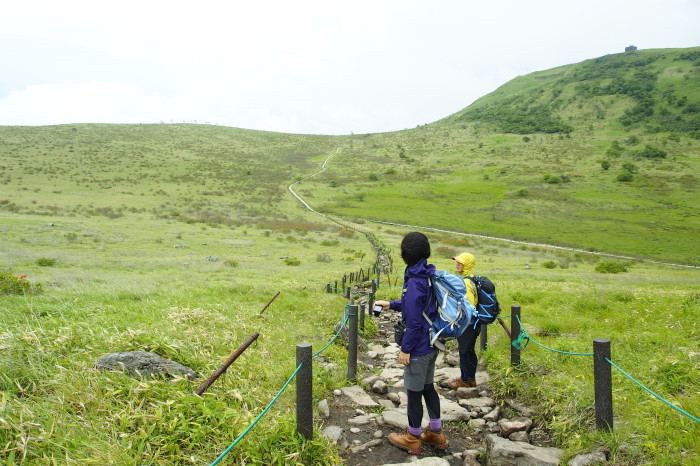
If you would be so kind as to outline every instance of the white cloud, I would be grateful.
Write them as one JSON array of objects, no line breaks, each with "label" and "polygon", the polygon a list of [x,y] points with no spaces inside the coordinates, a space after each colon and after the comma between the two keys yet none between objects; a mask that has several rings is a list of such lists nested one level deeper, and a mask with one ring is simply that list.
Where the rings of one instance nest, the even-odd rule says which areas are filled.
[{"label": "white cloud", "polygon": [[592,0],[584,2],[494,0],[490,2],[400,0],[339,2],[263,0],[254,2],[135,0],[107,3],[88,0],[9,0],[0,17],[0,43],[13,45],[0,47],[0,124],[50,124],[64,122],[109,122],[208,121],[238,127],[297,132],[337,134],[389,131],[429,123],[461,109],[516,76],[621,51],[632,43],[642,48],[688,47],[700,44],[696,20],[700,15],[700,3],[688,0]]}]

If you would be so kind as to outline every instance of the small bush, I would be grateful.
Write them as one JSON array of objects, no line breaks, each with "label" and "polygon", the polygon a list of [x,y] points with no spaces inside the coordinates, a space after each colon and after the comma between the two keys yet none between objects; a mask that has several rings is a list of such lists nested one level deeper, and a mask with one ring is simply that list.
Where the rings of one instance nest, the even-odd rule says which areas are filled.
[{"label": "small bush", "polygon": [[628,267],[625,263],[611,261],[607,262],[602,262],[595,266],[595,272],[603,273],[607,274],[608,273],[614,274],[626,272],[628,271]]},{"label": "small bush", "polygon": [[330,263],[331,261],[331,257],[329,253],[325,252],[317,255],[316,260],[317,262],[326,263]]},{"label": "small bush", "polygon": [[231,259],[227,259],[222,263],[226,266],[231,267],[236,267],[238,266],[238,262],[235,260]]},{"label": "small bush", "polygon": [[339,244],[339,241],[337,240],[331,240],[325,239],[327,240],[323,240],[320,244],[323,246],[335,246]]},{"label": "small bush", "polygon": [[372,181],[377,181],[379,180],[379,176],[377,174],[373,173],[369,175],[369,180]]},{"label": "small bush", "polygon": [[547,174],[543,176],[543,178],[545,182],[546,182],[550,184],[557,184],[561,182],[562,181],[560,177],[555,175]]},{"label": "small bush", "polygon": [[21,295],[32,291],[32,286],[26,279],[25,275],[15,276],[7,272],[0,272],[0,295]]},{"label": "small bush", "polygon": [[294,257],[289,257],[284,260],[285,264],[291,266],[298,266],[301,264],[300,260]]},{"label": "small bush", "polygon": [[605,160],[602,160],[600,164],[602,169],[604,170],[608,170],[609,169],[611,165],[609,161]]},{"label": "small bush", "polygon": [[55,259],[42,257],[43,258],[39,258],[35,261],[36,265],[44,267],[48,267],[53,266],[57,263]]},{"label": "small bush", "polygon": [[632,173],[626,171],[621,173],[617,176],[617,181],[624,182],[629,182],[633,180],[633,176]]},{"label": "small bush", "polygon": [[554,261],[547,261],[542,264],[543,267],[549,269],[553,269],[557,267],[557,263]]}]

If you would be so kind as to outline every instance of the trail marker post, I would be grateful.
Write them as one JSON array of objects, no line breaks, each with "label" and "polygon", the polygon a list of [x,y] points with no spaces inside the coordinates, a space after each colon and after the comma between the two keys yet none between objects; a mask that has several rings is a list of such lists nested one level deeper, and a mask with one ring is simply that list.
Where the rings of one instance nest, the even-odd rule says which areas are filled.
[{"label": "trail marker post", "polygon": [[308,440],[312,439],[313,435],[312,374],[312,345],[308,343],[301,343],[296,346],[296,357],[297,367],[302,364],[296,376],[297,433],[298,433]]},{"label": "trail marker post", "polygon": [[348,362],[347,379],[354,382],[356,378],[357,366],[358,326],[358,321],[357,317],[359,305],[350,305],[348,308],[349,317],[348,322]]},{"label": "trail marker post", "polygon": [[596,425],[599,430],[613,431],[612,389],[611,366],[607,359],[611,358],[610,340],[606,339],[593,339],[594,361],[594,372]]},{"label": "trail marker post", "polygon": [[511,355],[511,366],[520,366],[520,349],[515,347],[513,343],[520,335],[521,330],[520,319],[520,306],[513,305],[511,308],[511,345],[510,349]]}]

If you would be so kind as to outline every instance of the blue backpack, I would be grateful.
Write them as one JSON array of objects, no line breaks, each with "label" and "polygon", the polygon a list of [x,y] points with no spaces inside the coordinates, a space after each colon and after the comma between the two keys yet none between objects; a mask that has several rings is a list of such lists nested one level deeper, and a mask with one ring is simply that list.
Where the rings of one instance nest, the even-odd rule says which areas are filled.
[{"label": "blue backpack", "polygon": [[482,276],[471,276],[467,277],[472,281],[476,288],[477,304],[477,311],[478,323],[482,323],[489,324],[494,322],[500,313],[500,305],[496,297],[495,286],[489,278]]},{"label": "blue backpack", "polygon": [[432,321],[423,310],[423,317],[431,324],[430,333],[430,344],[440,350],[445,350],[444,342],[459,337],[476,317],[476,308],[470,304],[466,297],[466,287],[464,279],[460,276],[443,271],[436,271],[433,277],[429,278],[429,284],[432,288],[436,303],[437,315]]}]

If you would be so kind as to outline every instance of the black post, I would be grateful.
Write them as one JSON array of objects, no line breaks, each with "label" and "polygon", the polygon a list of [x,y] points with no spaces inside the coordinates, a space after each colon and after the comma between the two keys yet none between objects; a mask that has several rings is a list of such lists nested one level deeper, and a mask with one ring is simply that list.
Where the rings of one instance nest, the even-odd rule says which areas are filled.
[{"label": "black post", "polygon": [[519,317],[520,319],[520,306],[513,305],[511,308],[511,345],[510,349],[511,353],[511,366],[520,366],[520,349],[514,347],[512,344],[513,341],[517,340],[520,335],[521,327]]},{"label": "black post", "polygon": [[354,382],[356,378],[357,362],[358,331],[358,322],[357,315],[359,305],[350,305],[348,308],[349,315],[348,340],[348,365],[347,376],[348,380]]},{"label": "black post", "polygon": [[326,289],[327,293],[330,294],[332,293],[332,288],[330,283],[328,283]]},{"label": "black post", "polygon": [[351,287],[347,287],[346,290],[345,296],[349,301],[350,299],[350,304],[352,304],[351,297]]},{"label": "black post", "polygon": [[488,325],[483,323],[479,325],[481,326],[480,334],[480,350],[483,350],[482,351],[487,349],[487,333]]},{"label": "black post", "polygon": [[359,307],[358,306],[359,312],[359,331],[364,332],[365,315],[367,311],[371,312],[371,307],[365,307],[370,305],[368,300],[365,306]]},{"label": "black post", "polygon": [[296,376],[296,385],[297,391],[296,395],[297,413],[297,432],[309,441],[313,435],[313,417],[312,394],[312,345],[308,343],[299,343],[296,348],[296,358],[297,366],[302,365]]},{"label": "black post", "polygon": [[336,279],[335,284],[335,293],[338,293],[339,288],[338,287],[338,282]]},{"label": "black post", "polygon": [[610,363],[605,359],[611,359],[610,340],[604,339],[594,339],[593,343],[594,355],[594,374],[595,396],[596,425],[599,430],[613,431],[612,387],[611,368]]}]

